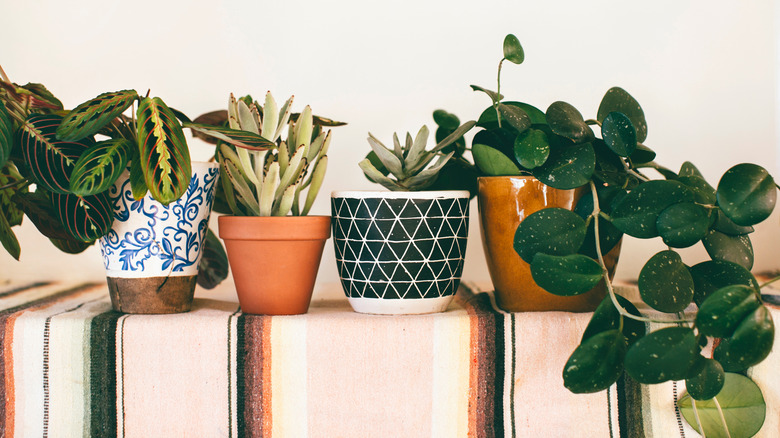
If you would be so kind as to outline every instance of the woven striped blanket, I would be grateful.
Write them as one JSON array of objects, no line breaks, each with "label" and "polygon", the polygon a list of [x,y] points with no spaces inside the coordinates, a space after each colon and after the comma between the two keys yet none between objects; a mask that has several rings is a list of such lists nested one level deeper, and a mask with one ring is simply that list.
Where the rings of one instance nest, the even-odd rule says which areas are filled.
[{"label": "woven striped blanket", "polygon": [[[125,315],[112,311],[105,284],[37,284],[25,286],[0,286],[0,392],[5,402],[0,407],[1,436],[67,437],[88,436],[154,437],[495,437],[697,437],[675,409],[675,400],[685,387],[681,382],[643,387],[625,378],[601,394],[573,395],[563,388],[561,370],[588,321],[590,315],[559,312],[506,314],[493,310],[489,295],[463,286],[448,312],[432,315],[395,317],[363,315],[352,312],[344,299],[315,301],[307,315],[276,317],[242,315],[235,300],[198,292],[193,312],[163,316]],[[780,379],[772,378],[772,371],[780,368],[780,354],[774,353],[752,373],[765,392],[769,415],[760,436],[780,436]]]}]

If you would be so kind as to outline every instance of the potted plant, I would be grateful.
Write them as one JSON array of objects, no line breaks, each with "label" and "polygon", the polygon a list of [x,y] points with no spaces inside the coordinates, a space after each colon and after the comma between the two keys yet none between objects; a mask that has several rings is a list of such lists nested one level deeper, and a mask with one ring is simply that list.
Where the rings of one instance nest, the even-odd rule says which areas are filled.
[{"label": "potted plant", "polygon": [[444,153],[445,149],[457,140],[475,124],[472,120],[458,127],[431,150],[426,150],[429,131],[424,125],[414,138],[408,133],[403,144],[395,134],[391,150],[370,134],[368,140],[373,152],[358,164],[368,179],[385,187],[391,191],[337,191],[332,194],[331,202],[335,253],[341,282],[351,305],[356,312],[382,314],[415,314],[445,311],[458,287],[463,266],[468,232],[468,208],[470,193],[465,190],[425,190],[435,184],[440,173],[455,154],[454,150]]},{"label": "potted plant", "polygon": [[[291,115],[292,96],[280,109],[269,91],[262,106],[252,100],[250,96],[240,99],[230,97],[227,115],[228,127],[220,126],[220,116],[210,122],[215,124],[193,123],[184,125],[199,133],[219,140],[217,158],[223,175],[220,200],[233,214],[219,216],[219,235],[224,241],[242,311],[246,313],[274,315],[302,314],[307,313],[325,241],[330,237],[330,216],[308,215],[324,179],[328,161],[327,152],[331,139],[329,130],[323,133],[322,126],[338,126],[344,124],[313,116],[309,105],[298,115]],[[286,140],[281,141],[284,128],[288,127]]]},{"label": "potted plant", "polygon": [[[203,164],[194,178],[188,149],[177,114],[159,98],[141,97],[133,90],[104,93],[68,111],[42,85],[17,86],[3,74],[0,113],[3,134],[0,143],[3,153],[4,197],[9,213],[1,225],[4,245],[18,260],[20,247],[9,227],[21,223],[21,211],[61,250],[71,253],[81,252],[100,238],[112,302],[116,310],[132,313],[168,313],[188,310],[192,301],[201,245],[206,229],[200,225],[208,220],[210,201],[206,193],[216,179],[216,168]],[[128,229],[122,229],[136,210],[146,213],[141,222]],[[168,229],[152,227],[152,223],[177,218],[180,222],[167,225]],[[122,114],[137,104],[137,110],[129,117]],[[28,187],[34,183],[36,189],[31,192]],[[141,241],[145,244],[142,256]]]},{"label": "potted plant", "polygon": [[[753,254],[749,236],[754,225],[766,219],[775,207],[778,187],[766,170],[754,164],[737,164],[723,175],[715,188],[709,184],[695,166],[687,161],[676,173],[653,162],[655,154],[641,143],[648,135],[644,115],[637,101],[622,89],[612,87],[602,99],[596,119],[584,120],[579,111],[565,102],[554,102],[544,114],[524,104],[502,104],[500,94],[490,92],[496,124],[507,123],[519,133],[502,140],[500,130],[475,136],[473,150],[476,163],[491,157],[490,165],[512,163],[549,187],[584,191],[572,208],[546,207],[527,216],[518,226],[511,242],[518,255],[528,264],[534,281],[550,293],[563,296],[583,294],[602,282],[608,293],[596,309],[578,347],[563,368],[564,385],[574,393],[598,392],[610,386],[625,372],[639,383],[650,384],[685,379],[688,394],[681,399],[680,406],[691,426],[711,437],[728,429],[730,436],[752,436],[760,429],[764,416],[760,403],[753,406],[758,414],[736,421],[726,421],[727,415],[698,415],[698,408],[721,410],[743,400],[762,400],[759,387],[740,373],[767,358],[774,340],[773,320],[761,297],[761,286],[751,273]],[[606,256],[624,233],[640,239],[660,238],[668,248],[649,258],[638,278],[639,299],[651,310],[641,313],[633,303],[615,292]],[[702,243],[711,259],[697,263],[685,262],[677,250]],[[505,59],[522,62],[522,51],[515,37],[508,36],[504,43]],[[646,322],[660,328],[648,332]],[[652,168],[661,178],[647,176]],[[600,127],[601,139],[591,128]],[[482,125],[491,123],[485,113]],[[511,153],[500,148],[512,145]]]}]

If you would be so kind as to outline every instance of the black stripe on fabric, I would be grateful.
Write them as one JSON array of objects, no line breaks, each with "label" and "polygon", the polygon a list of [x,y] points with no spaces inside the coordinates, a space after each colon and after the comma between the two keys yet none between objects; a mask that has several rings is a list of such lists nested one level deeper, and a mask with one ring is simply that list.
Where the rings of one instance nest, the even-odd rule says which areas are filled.
[{"label": "black stripe on fabric", "polygon": [[505,337],[505,326],[504,321],[506,317],[502,314],[495,314],[495,380],[494,403],[494,420],[493,425],[496,438],[500,438],[504,437],[504,391],[505,369],[505,354],[506,350]]},{"label": "black stripe on fabric", "polygon": [[685,438],[684,426],[680,410],[678,404],[678,395],[677,382],[673,380],[673,384],[672,388],[673,392],[674,407],[676,418],[678,425],[680,433],[680,438]]},{"label": "black stripe on fabric", "polygon": [[642,407],[642,386],[632,378],[625,372],[618,380],[616,386],[617,393],[619,436],[622,438],[642,438],[646,436],[643,420]]},{"label": "black stripe on fabric", "polygon": [[240,314],[237,318],[237,329],[235,334],[236,338],[236,394],[237,404],[236,411],[237,433],[239,437],[247,437],[246,412],[246,388],[245,386],[246,378],[244,366],[245,363],[244,358],[246,354],[245,339],[245,332],[247,319],[245,314]]},{"label": "black stripe on fabric", "polygon": [[232,348],[232,342],[233,332],[232,323],[236,315],[240,313],[240,306],[234,313],[230,315],[228,319],[227,336],[228,351],[227,352],[228,357],[227,358],[228,390],[228,437],[233,438],[233,408],[232,401],[233,379],[232,370],[233,356],[234,352]]},{"label": "black stripe on fabric", "polygon": [[120,402],[122,407],[121,412],[121,437],[125,436],[126,417],[125,402],[125,395],[124,366],[125,357],[124,348],[124,326],[126,321],[130,315],[124,315],[118,323],[119,327],[117,332],[118,342],[121,348],[121,362],[118,362],[118,368],[117,377],[118,381],[121,380],[122,393]]},{"label": "black stripe on fabric", "polygon": [[606,391],[608,415],[607,418],[608,418],[609,438],[614,438],[612,412],[611,393],[612,385],[606,389]]},{"label": "black stripe on fabric", "polygon": [[516,438],[515,413],[515,405],[514,401],[517,360],[516,353],[516,314],[512,313],[507,317],[511,318],[511,379],[509,383],[510,387],[510,403],[509,407],[510,411],[510,416],[511,434],[512,438]]},{"label": "black stripe on fabric", "polygon": [[71,312],[77,310],[86,304],[96,300],[92,300],[80,303],[78,305],[47,317],[44,326],[43,351],[43,358],[42,365],[43,377],[42,375],[44,396],[43,405],[43,430],[42,435],[44,438],[48,437],[49,415],[50,400],[49,381],[50,344],[51,322],[53,317]]},{"label": "black stripe on fabric", "polygon": [[90,436],[95,437],[117,437],[117,431],[116,346],[117,322],[123,314],[112,310],[98,315],[93,318],[90,329],[90,405],[91,409]]},{"label": "black stripe on fabric", "polygon": [[51,284],[50,282],[37,282],[17,287],[0,293],[0,298],[8,297],[9,296],[22,292],[32,289],[42,287]]}]

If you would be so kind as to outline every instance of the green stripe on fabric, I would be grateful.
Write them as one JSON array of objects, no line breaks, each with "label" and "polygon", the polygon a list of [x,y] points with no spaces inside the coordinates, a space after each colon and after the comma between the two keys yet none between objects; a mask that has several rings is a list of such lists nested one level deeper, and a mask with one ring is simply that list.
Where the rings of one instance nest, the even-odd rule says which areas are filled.
[{"label": "green stripe on fabric", "polygon": [[642,408],[642,386],[626,373],[624,373],[618,380],[616,386],[617,391],[618,413],[619,435],[622,438],[643,438],[647,436],[644,427]]},{"label": "green stripe on fabric", "polygon": [[[5,366],[6,360],[5,356],[6,338],[6,328],[8,319],[15,314],[23,311],[50,304],[78,293],[84,290],[95,286],[95,283],[85,283],[24,304],[0,311],[0,400],[4,401],[0,406],[0,431],[4,431],[6,428],[7,407],[5,402],[8,398],[7,389],[5,384],[7,371]],[[14,291],[16,293],[38,287],[39,283],[23,287]]]},{"label": "green stripe on fabric", "polygon": [[117,436],[117,404],[116,381],[116,346],[117,322],[123,314],[115,311],[110,311],[98,315],[93,318],[90,329],[90,404],[91,412],[90,433],[91,437],[102,437]]}]

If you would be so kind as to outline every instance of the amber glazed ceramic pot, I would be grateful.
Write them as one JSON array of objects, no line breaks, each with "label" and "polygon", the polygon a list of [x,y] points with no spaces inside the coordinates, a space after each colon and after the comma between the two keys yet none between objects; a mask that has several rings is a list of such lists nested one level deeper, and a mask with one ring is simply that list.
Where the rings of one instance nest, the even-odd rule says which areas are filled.
[{"label": "amber glazed ceramic pot", "polygon": [[330,236],[330,216],[245,217],[239,216],[220,216],[218,220],[220,236],[224,241],[241,309],[244,313],[274,315],[286,315],[307,313],[325,243]]},{"label": "amber glazed ceramic pot", "polygon": [[[550,207],[572,209],[583,192],[583,189],[563,190],[555,189],[547,186],[535,178],[519,176],[506,177],[479,177],[478,182],[478,201],[482,242],[490,275],[494,286],[497,305],[505,311],[563,311],[582,312],[594,310],[605,296],[606,291],[602,283],[595,288],[583,294],[569,297],[558,296],[547,292],[536,284],[532,277],[529,264],[522,260],[513,247],[514,237],[519,223],[529,215],[539,210]],[[619,252],[619,244],[604,258],[612,276]]]}]

